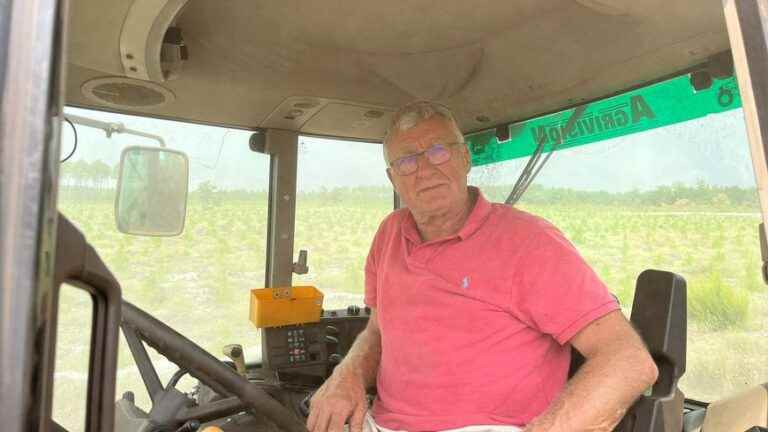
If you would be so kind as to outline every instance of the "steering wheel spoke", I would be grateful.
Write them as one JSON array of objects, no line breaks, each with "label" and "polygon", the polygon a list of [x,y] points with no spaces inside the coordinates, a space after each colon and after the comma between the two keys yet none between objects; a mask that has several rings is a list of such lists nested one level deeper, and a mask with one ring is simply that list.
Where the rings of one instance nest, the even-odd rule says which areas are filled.
[{"label": "steering wheel spoke", "polygon": [[135,328],[124,322],[120,325],[143,382],[154,406],[157,396],[163,389],[160,379],[138,334]]},{"label": "steering wheel spoke", "polygon": [[122,327],[132,353],[153,403],[157,395],[164,390],[154,367],[142,342],[152,347],[159,353],[224,397],[223,399],[192,407],[181,408],[174,418],[180,423],[195,419],[205,421],[207,417],[216,418],[236,413],[245,409],[252,409],[272,421],[281,429],[291,432],[307,432],[304,422],[256,383],[252,383],[199,346],[159,320],[135,306],[124,301],[122,309]]}]

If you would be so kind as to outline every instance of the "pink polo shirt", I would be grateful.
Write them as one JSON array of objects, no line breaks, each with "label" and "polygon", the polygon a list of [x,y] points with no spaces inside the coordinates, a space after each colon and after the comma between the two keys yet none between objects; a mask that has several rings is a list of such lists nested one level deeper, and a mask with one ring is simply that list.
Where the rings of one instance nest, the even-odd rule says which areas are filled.
[{"label": "pink polo shirt", "polygon": [[382,354],[377,381],[378,396],[373,405],[373,416],[378,424],[389,429],[413,431],[434,431],[473,425],[525,425],[546,409],[565,385],[570,361],[570,339],[590,322],[619,307],[604,285],[571,244],[553,225],[538,217],[503,204],[491,204],[475,189],[479,196],[467,222],[456,236],[422,243],[410,210],[396,210],[384,220],[375,236],[367,261],[365,303],[376,310],[381,334]]}]

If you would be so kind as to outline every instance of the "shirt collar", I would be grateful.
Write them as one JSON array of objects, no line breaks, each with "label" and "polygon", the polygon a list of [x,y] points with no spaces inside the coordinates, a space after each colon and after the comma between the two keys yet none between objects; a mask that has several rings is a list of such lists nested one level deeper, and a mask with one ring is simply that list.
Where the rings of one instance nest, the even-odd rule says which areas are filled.
[{"label": "shirt collar", "polygon": [[[467,239],[479,229],[487,218],[493,208],[478,188],[473,186],[468,186],[470,194],[476,194],[477,198],[475,204],[463,226],[456,235],[463,240]],[[418,231],[415,220],[411,212],[408,210],[402,226],[403,234],[407,239],[416,244],[422,243],[421,237]]]},{"label": "shirt collar", "polygon": [[422,243],[421,237],[418,231],[415,220],[412,214],[409,209],[408,209],[404,218],[402,228],[403,235],[410,241],[415,244],[419,244]]},{"label": "shirt collar", "polygon": [[470,193],[475,193],[477,197],[476,203],[475,204],[463,227],[459,230],[458,235],[464,241],[477,231],[483,224],[492,210],[492,206],[486,199],[478,188],[473,186],[469,186]]}]

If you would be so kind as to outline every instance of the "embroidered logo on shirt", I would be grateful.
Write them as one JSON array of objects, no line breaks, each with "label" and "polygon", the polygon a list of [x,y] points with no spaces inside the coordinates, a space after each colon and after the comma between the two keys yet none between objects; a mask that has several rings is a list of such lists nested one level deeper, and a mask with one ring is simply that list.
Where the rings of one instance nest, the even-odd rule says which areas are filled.
[{"label": "embroidered logo on shirt", "polygon": [[470,280],[469,276],[465,276],[462,281],[462,288],[464,289],[468,289],[470,284]]}]

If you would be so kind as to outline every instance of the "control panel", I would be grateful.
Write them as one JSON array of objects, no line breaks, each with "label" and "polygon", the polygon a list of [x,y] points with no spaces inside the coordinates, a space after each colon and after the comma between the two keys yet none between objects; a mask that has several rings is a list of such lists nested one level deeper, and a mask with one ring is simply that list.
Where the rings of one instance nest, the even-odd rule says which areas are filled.
[{"label": "control panel", "polygon": [[[310,333],[305,334],[305,329],[299,328],[297,329],[287,330],[287,335],[289,362],[292,363],[297,363],[319,359],[318,350],[310,355],[308,348],[307,337]],[[308,338],[313,341],[314,337]]]},{"label": "control panel", "polygon": [[347,353],[356,337],[367,325],[370,309],[353,305],[343,309],[322,311],[320,322],[269,328],[262,329],[262,356],[263,366],[277,372],[288,372],[325,378]]}]

